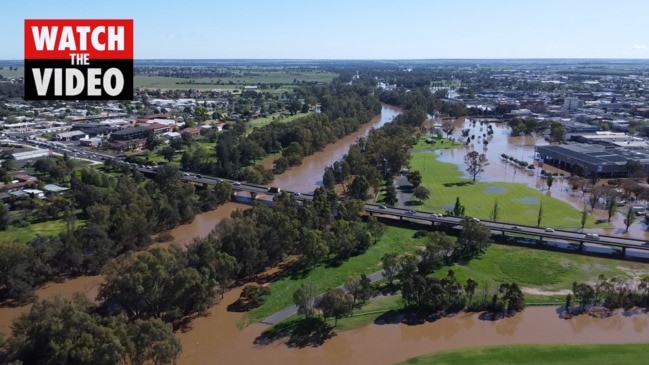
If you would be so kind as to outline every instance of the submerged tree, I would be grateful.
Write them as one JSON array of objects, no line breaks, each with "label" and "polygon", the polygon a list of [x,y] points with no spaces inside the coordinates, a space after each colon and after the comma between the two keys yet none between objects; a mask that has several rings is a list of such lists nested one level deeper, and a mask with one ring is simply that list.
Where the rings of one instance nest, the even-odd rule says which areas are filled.
[{"label": "submerged tree", "polygon": [[630,207],[627,211],[626,216],[624,221],[625,225],[626,228],[625,233],[628,232],[629,226],[634,222],[636,218],[635,213]]},{"label": "submerged tree", "polygon": [[476,177],[484,171],[484,167],[488,164],[487,159],[485,154],[480,154],[475,151],[471,151],[465,155],[464,160],[467,167],[466,171],[471,175],[474,182],[476,181]]}]

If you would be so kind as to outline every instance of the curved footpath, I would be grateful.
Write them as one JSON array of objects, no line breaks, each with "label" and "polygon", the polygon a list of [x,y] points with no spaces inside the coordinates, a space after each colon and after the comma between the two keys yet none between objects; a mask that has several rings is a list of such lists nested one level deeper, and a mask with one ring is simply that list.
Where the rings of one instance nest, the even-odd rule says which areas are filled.
[{"label": "curved footpath", "polygon": [[[261,323],[269,325],[274,325],[292,316],[297,314],[297,305],[292,305],[277,312],[263,319]],[[385,277],[383,271],[379,271],[371,274],[367,276],[372,283],[380,280]],[[342,284],[339,288],[343,288]]]}]

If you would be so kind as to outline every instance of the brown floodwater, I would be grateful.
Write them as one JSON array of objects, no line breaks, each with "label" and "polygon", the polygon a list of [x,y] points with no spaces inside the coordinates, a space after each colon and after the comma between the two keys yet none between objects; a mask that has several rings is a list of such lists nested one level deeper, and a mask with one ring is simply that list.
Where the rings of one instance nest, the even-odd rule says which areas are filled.
[{"label": "brown floodwater", "polygon": [[173,241],[162,244],[162,246],[168,246],[172,244],[177,244],[181,246],[184,246],[190,243],[194,238],[207,236],[215,227],[219,222],[225,218],[229,218],[232,212],[236,210],[242,210],[250,208],[250,206],[242,203],[228,202],[218,207],[217,209],[196,215],[192,223],[179,226],[171,230],[170,232],[174,239]]},{"label": "brown floodwater", "polygon": [[[268,326],[247,323],[245,314],[229,312],[225,308],[239,298],[241,287],[227,293],[219,305],[213,307],[208,316],[194,320],[189,331],[178,333],[184,347],[178,364],[196,365],[221,363],[226,364],[248,364],[255,363],[291,365],[296,364],[390,364],[430,352],[477,346],[537,343],[551,344],[568,343],[628,343],[649,341],[649,317],[645,314],[626,315],[618,314],[606,319],[597,319],[587,316],[580,316],[567,320],[560,319],[555,307],[541,307],[529,308],[513,317],[494,321],[482,320],[478,315],[463,314],[416,326],[400,324],[371,324],[356,330],[339,333],[319,347],[309,347],[300,349],[288,348],[281,340],[267,345],[255,345],[254,340]],[[494,135],[487,138],[490,142],[485,150],[481,143],[474,143],[472,148],[487,154],[490,164],[481,179],[487,181],[507,181],[524,183],[539,190],[543,189],[542,180],[535,175],[530,176],[500,161],[499,154],[504,153],[532,162],[535,144],[548,144],[543,139],[536,137],[510,137],[508,128],[494,125]],[[274,185],[302,192],[309,192],[319,186],[324,167],[330,165],[347,153],[349,145],[370,130],[389,122],[400,110],[384,105],[380,116],[354,134],[305,159],[303,164],[277,176]],[[179,227],[171,231],[175,243],[185,245],[195,237],[208,235],[216,224],[237,209],[247,209],[245,204],[229,203],[215,210],[198,215],[191,224]],[[48,298],[59,294],[69,297],[78,290],[93,299],[102,280],[101,275],[71,279],[61,283],[51,283],[35,291],[40,298]],[[0,331],[9,332],[11,321],[21,313],[27,312],[31,306],[14,308],[0,308]],[[560,183],[551,189],[555,197],[568,201],[580,209],[583,197],[573,196]],[[441,161],[457,163],[462,168],[466,149],[439,151]],[[456,134],[471,124],[463,119],[458,119]],[[272,159],[264,162],[267,168],[272,167]]]},{"label": "brown floodwater", "polygon": [[[382,104],[381,114],[375,117],[369,122],[363,125],[359,130],[332,144],[327,145],[324,149],[304,158],[302,164],[298,166],[292,167],[286,172],[280,175],[276,175],[274,181],[269,185],[281,187],[281,188],[302,193],[311,193],[322,184],[322,178],[325,167],[330,166],[335,162],[341,160],[344,155],[348,153],[349,147],[351,145],[360,138],[367,136],[370,130],[379,128],[389,122],[401,112],[401,109],[388,105]],[[278,157],[271,157],[262,162],[265,169],[273,169],[273,161]]]},{"label": "brown floodwater", "polygon": [[649,341],[649,317],[645,314],[626,315],[618,314],[605,319],[598,319],[585,315],[566,320],[559,318],[556,307],[531,307],[512,317],[495,321],[483,320],[476,314],[461,314],[422,325],[388,324],[371,324],[358,329],[339,333],[319,347],[289,348],[280,340],[268,345],[255,345],[254,340],[267,326],[260,324],[253,324],[243,328],[245,315],[225,311],[225,307],[238,298],[240,290],[235,290],[226,294],[221,304],[213,308],[209,317],[196,320],[189,332],[178,334],[183,344],[183,351],[178,363],[187,365],[226,364],[249,364],[262,363],[271,365],[326,364],[391,364],[405,360],[411,357],[433,352],[478,346],[521,344],[609,343],[632,343]]},{"label": "brown floodwater", "polygon": [[[95,276],[83,276],[65,280],[61,282],[50,282],[35,290],[36,295],[40,300],[53,298],[58,295],[68,298],[72,298],[75,293],[79,292],[84,294],[90,299],[95,301],[100,285],[103,281],[103,276],[97,275]],[[0,308],[0,332],[7,334],[11,331],[11,322],[20,315],[30,311],[32,304],[17,307],[6,307]]]},{"label": "brown floodwater", "polygon": [[[524,184],[545,194],[567,202],[580,211],[583,209],[584,204],[591,209],[587,194],[585,197],[581,191],[572,192],[567,180],[570,173],[548,165],[539,168],[535,159],[535,147],[550,144],[540,135],[531,136],[511,137],[510,128],[504,123],[474,123],[468,118],[459,118],[454,120],[455,130],[452,136],[463,143],[468,139],[462,137],[462,129],[470,129],[469,135],[476,135],[471,144],[464,147],[450,150],[437,150],[431,149],[430,152],[438,155],[438,160],[455,164],[461,171],[465,171],[464,157],[468,151],[474,150],[485,154],[489,163],[485,168],[485,172],[478,177],[479,181],[494,182],[507,182]],[[643,239],[649,240],[649,232],[643,219],[638,219],[629,227],[629,231],[625,232],[624,214],[618,213],[612,217],[610,224],[611,228],[588,228],[587,232],[608,235],[618,235],[624,237]],[[549,193],[545,180],[540,177],[541,169],[564,174],[566,179],[556,179]],[[514,158],[534,164],[536,168],[531,170],[517,168],[511,163],[505,161],[500,157],[503,153]],[[609,218],[605,209],[597,208],[590,213],[598,219]],[[485,136],[488,142],[486,146],[482,143],[488,125],[491,125],[494,132],[491,136]],[[440,120],[429,120],[429,127]]]}]

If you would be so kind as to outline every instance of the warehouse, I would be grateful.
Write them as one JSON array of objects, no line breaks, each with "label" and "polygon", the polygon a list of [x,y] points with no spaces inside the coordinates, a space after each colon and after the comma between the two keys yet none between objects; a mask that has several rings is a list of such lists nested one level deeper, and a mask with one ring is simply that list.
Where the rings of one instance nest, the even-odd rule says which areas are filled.
[{"label": "warehouse", "polygon": [[630,150],[625,148],[619,147],[588,144],[570,144],[566,145],[536,146],[535,150],[540,160],[546,164],[559,168],[566,171],[571,171],[574,164],[581,164],[587,171],[586,176],[591,176],[596,175],[601,178],[616,178],[627,177],[628,173],[626,165],[628,160],[637,160],[643,165],[645,176],[649,171],[649,155],[646,151]]}]

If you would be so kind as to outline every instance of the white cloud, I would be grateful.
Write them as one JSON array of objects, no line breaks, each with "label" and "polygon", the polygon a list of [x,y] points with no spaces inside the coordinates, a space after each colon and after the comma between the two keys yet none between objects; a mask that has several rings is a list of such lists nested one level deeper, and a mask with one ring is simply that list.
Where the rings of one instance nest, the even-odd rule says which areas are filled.
[{"label": "white cloud", "polygon": [[639,49],[638,50],[642,49],[646,49],[647,47],[646,45],[642,45],[636,44],[632,47],[635,49]]}]

